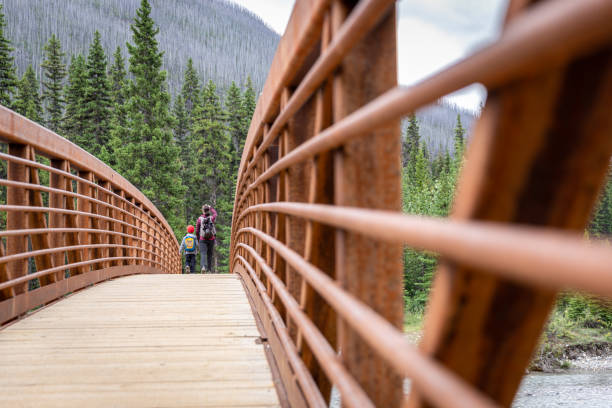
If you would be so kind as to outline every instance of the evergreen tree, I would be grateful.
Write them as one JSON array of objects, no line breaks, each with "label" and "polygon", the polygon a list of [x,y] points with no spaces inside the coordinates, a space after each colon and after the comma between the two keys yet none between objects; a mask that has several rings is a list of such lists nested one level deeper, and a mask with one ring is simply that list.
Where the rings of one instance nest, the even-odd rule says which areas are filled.
[{"label": "evergreen tree", "polygon": [[589,232],[596,237],[608,237],[612,235],[612,167],[611,167],[608,174],[608,180],[603,190],[600,195],[599,201],[595,209],[589,228]]},{"label": "evergreen tree", "polygon": [[106,57],[100,41],[100,35],[97,30],[94,34],[94,39],[90,47],[86,65],[86,86],[84,90],[82,104],[84,124],[83,135],[82,139],[79,144],[86,150],[96,156],[100,155],[102,148],[107,148],[109,141],[110,120],[112,104],[111,95],[111,88],[106,74],[107,64]]},{"label": "evergreen tree", "polygon": [[454,143],[455,147],[455,159],[461,159],[464,151],[464,144],[465,130],[462,125],[461,121],[460,114],[457,114],[457,121],[455,129]]},{"label": "evergreen tree", "polygon": [[0,104],[9,107],[11,103],[11,95],[15,92],[15,88],[17,84],[17,79],[14,64],[14,59],[11,54],[14,49],[11,45],[10,41],[4,36],[4,30],[6,25],[5,20],[5,16],[3,13],[3,5],[0,3]]},{"label": "evergreen tree", "polygon": [[[185,104],[182,95],[179,94],[175,100],[173,112],[175,120],[174,135],[176,141],[181,147],[182,153],[189,148],[185,145],[188,143],[187,137],[189,130],[189,119],[188,114],[185,108]],[[181,153],[181,158],[185,157]]]},{"label": "evergreen tree", "polygon": [[193,180],[196,187],[194,196],[196,201],[192,203],[192,211],[197,211],[202,203],[208,202],[215,207],[219,214],[217,222],[218,241],[222,244],[217,247],[218,265],[219,270],[226,271],[228,266],[228,255],[231,225],[233,178],[231,174],[232,168],[232,162],[230,152],[231,141],[225,124],[226,114],[223,110],[213,82],[209,81],[208,85],[202,90],[201,105],[194,111],[193,144],[192,150],[196,153],[197,159],[194,164],[195,174]]},{"label": "evergreen tree", "polygon": [[169,111],[170,97],[166,90],[166,72],[161,70],[163,53],[159,51],[156,36],[159,30],[150,16],[151,8],[148,0],[141,0],[141,4],[131,28],[133,44],[128,43],[130,70],[133,76],[128,87],[128,98],[125,105],[125,127],[114,122],[112,133],[112,144],[117,171],[139,188],[160,210],[177,233],[182,235],[184,222],[180,216],[182,205],[182,198],[185,191],[180,175],[179,149],[172,138],[173,119]]},{"label": "evergreen tree", "polygon": [[55,34],[53,34],[44,48],[45,54],[45,59],[41,65],[44,71],[43,88],[44,88],[43,95],[47,112],[47,127],[55,132],[60,132],[62,124],[62,116],[65,103],[63,92],[63,82],[66,75],[66,68],[63,59],[64,54],[61,50],[61,45]]},{"label": "evergreen tree", "polygon": [[31,64],[30,64],[20,81],[18,83],[17,92],[17,96],[14,102],[14,110],[26,117],[38,123],[42,123],[42,109],[39,80],[36,76]]},{"label": "evergreen tree", "polygon": [[66,109],[63,121],[63,126],[65,137],[77,144],[82,143],[82,136],[84,133],[84,117],[83,104],[87,82],[86,62],[82,55],[72,56],[70,65],[68,71],[68,84],[65,90],[66,102]]},{"label": "evergreen tree", "polygon": [[126,91],[125,87],[126,79],[125,63],[123,57],[120,47],[117,47],[115,52],[113,55],[113,64],[110,69],[109,74],[109,78],[111,85],[112,100],[115,105],[123,105],[126,98]]},{"label": "evergreen tree", "polygon": [[243,95],[242,104],[243,128],[242,137],[238,151],[239,156],[241,155],[248,133],[251,121],[255,110],[256,104],[256,95],[254,90],[252,81],[250,76],[248,76],[246,81],[244,94]]},{"label": "evergreen tree", "polygon": [[415,115],[412,115],[409,122],[409,125],[406,131],[406,135],[403,141],[402,148],[402,163],[404,167],[410,162],[411,158],[413,158],[419,147],[420,140],[419,129],[418,121]]},{"label": "evergreen tree", "polygon": [[242,96],[240,90],[236,85],[235,82],[232,82],[226,96],[225,101],[228,117],[228,124],[231,140],[232,174],[237,171],[239,160],[240,162],[241,145],[246,137],[244,132],[245,113],[242,104]]},{"label": "evergreen tree", "polygon": [[200,83],[197,72],[195,70],[192,58],[188,58],[187,67],[184,74],[184,80],[181,95],[184,101],[185,108],[187,115],[190,119],[190,126],[191,124],[191,119],[194,110],[199,104]]}]

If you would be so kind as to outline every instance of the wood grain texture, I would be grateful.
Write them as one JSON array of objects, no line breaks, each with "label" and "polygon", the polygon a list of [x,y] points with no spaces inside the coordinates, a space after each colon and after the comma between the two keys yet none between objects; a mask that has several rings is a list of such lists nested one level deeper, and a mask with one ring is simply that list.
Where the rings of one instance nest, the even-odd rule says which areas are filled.
[{"label": "wood grain texture", "polygon": [[250,307],[241,284],[235,275],[198,275],[137,275],[109,281],[76,294],[0,331],[0,406],[41,407],[101,407],[118,406],[141,407],[270,407],[279,405],[273,381]]}]

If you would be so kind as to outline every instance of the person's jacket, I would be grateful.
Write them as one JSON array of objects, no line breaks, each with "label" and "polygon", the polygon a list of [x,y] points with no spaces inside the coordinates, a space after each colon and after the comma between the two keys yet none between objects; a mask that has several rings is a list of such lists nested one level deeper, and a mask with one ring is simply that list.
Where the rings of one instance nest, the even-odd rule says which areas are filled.
[{"label": "person's jacket", "polygon": [[[203,238],[205,237],[200,236],[200,226],[202,221],[206,216],[207,215],[203,214],[197,219],[196,227],[195,231],[198,236],[198,240],[200,241],[207,240],[215,240],[217,235],[213,235],[213,237],[208,239]],[[210,210],[210,214],[211,220],[214,224],[217,217],[217,213],[215,209],[211,207]]]}]

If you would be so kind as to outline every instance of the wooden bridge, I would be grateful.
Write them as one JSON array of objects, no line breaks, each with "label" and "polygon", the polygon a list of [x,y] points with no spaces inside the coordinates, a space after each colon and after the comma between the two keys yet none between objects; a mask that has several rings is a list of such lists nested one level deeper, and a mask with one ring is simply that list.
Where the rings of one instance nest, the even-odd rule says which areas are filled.
[{"label": "wooden bridge", "polygon": [[[612,297],[612,252],[608,245],[582,240],[584,229],[608,170],[612,148],[612,5],[609,0],[511,0],[500,39],[457,64],[409,88],[397,87],[395,8],[392,0],[298,0],[273,62],[251,124],[240,167],[233,218],[231,253],[232,276],[181,275],[177,241],[162,215],[141,192],[108,167],[72,143],[4,108],[0,108],[0,134],[9,148],[0,157],[4,161],[6,201],[0,209],[6,215],[0,251],[0,359],[0,406],[328,406],[334,387],[347,407],[483,407],[510,406],[558,292],[567,288]],[[476,82],[488,89],[488,100],[471,136],[450,218],[446,220],[401,215],[399,119],[444,96]],[[416,349],[402,335],[402,251],[405,246],[440,254],[422,342]],[[38,278],[41,288],[28,289],[28,280]],[[37,272],[28,275],[30,263]]]}]

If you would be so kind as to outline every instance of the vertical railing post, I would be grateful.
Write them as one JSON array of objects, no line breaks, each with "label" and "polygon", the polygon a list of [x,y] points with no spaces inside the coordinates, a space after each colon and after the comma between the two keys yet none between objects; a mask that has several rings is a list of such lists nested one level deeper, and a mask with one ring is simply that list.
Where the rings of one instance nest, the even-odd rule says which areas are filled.
[{"label": "vertical railing post", "polygon": [[[50,238],[48,233],[38,234],[32,234],[30,238],[33,251],[39,250],[50,249],[51,245]],[[28,227],[36,229],[47,229],[47,223],[44,212],[28,212]],[[28,206],[35,207],[44,207],[41,191],[32,189],[26,191]],[[54,268],[53,259],[51,254],[41,255],[35,257],[35,263],[37,271]],[[31,184],[36,185],[40,184],[39,172],[37,168],[33,167],[29,167],[29,178]],[[59,280],[57,274],[47,275],[38,278],[42,287]],[[27,158],[32,161],[36,161],[35,149],[31,146],[27,146]]]},{"label": "vertical railing post", "polygon": [[[114,209],[111,207],[103,206],[99,206],[98,214],[115,219],[114,214]],[[105,191],[99,191],[98,199],[108,204],[112,204],[113,200],[111,194]],[[115,244],[117,236],[111,234],[103,234],[102,237],[101,243],[110,245]],[[118,256],[116,254],[116,248],[110,247],[102,249],[101,254],[105,258]],[[112,231],[113,229],[114,222],[108,220],[100,221],[101,229],[108,231]],[[105,190],[110,190],[111,186],[110,181],[105,180],[100,182],[100,186]],[[108,262],[104,262],[102,265],[103,268],[114,266],[117,262],[112,261]]]},{"label": "vertical railing post", "polygon": [[[81,235],[77,232],[70,232],[66,234],[65,239],[66,245],[71,246],[78,246],[82,244]],[[86,255],[83,250],[74,250],[67,253],[69,263],[77,263],[85,260],[84,256]],[[67,214],[65,217],[65,221],[66,227],[75,229],[80,227],[80,217],[74,214]],[[77,210],[79,200],[72,197],[66,197],[65,202],[65,208],[68,210],[73,211]],[[71,269],[71,275],[85,273],[90,269],[86,266],[82,266]],[[64,189],[69,192],[73,192],[73,180],[66,177]],[[63,170],[70,173],[70,163],[64,160],[61,164]],[[79,191],[78,184],[77,182],[77,191]]]},{"label": "vertical railing post", "polygon": [[[49,193],[49,208],[66,209],[65,200],[72,200],[72,197],[67,197],[60,193]],[[49,184],[51,188],[66,190],[66,184],[71,181],[63,175],[52,172],[49,175]],[[49,228],[66,228],[65,215],[51,212],[49,215]],[[50,233],[50,239],[56,247],[66,246],[65,241],[66,233]],[[68,164],[65,160],[51,159],[51,167],[64,171],[68,171]],[[53,254],[53,264],[57,266],[65,264],[65,259],[66,255],[62,252]],[[64,279],[65,274],[64,270],[56,274],[58,280]]]},{"label": "vertical railing post", "polygon": [[[77,200],[77,208],[79,212],[90,213],[92,208],[90,201],[80,196]],[[90,197],[92,194],[92,187],[88,184],[78,180],[77,186],[77,190],[80,195]],[[78,217],[78,228],[87,229],[92,229],[91,221],[91,217],[85,214],[80,214]],[[82,245],[88,245],[92,244],[93,240],[92,238],[93,234],[86,232],[79,232],[79,239]],[[80,179],[91,181],[93,180],[93,173],[86,171],[79,171],[78,175]],[[92,251],[88,249],[83,249],[82,254],[83,261],[87,261],[92,260]],[[91,265],[85,268],[85,272],[91,270]]]},{"label": "vertical railing post", "polygon": [[[345,205],[373,209],[401,211],[400,148],[399,119],[354,141],[347,142],[343,148],[342,183],[336,186],[336,194],[341,196]],[[345,57],[338,72],[334,92],[334,121],[338,121],[397,85],[396,52],[396,17],[394,4],[375,27]],[[377,242],[373,239],[347,232],[342,255],[345,267],[339,282],[349,292],[369,305],[400,330],[403,322],[402,267],[402,245]],[[377,406],[398,407],[402,399],[402,378],[393,372],[389,365],[376,356],[368,345],[352,330],[344,326],[341,347],[343,360],[352,374]],[[349,13],[348,2],[336,0],[332,6],[332,32],[336,32]],[[367,189],[361,187],[366,180],[370,181]]]},{"label": "vertical railing post", "polygon": [[[113,218],[118,221],[125,221],[124,214],[119,210],[122,206],[122,201],[120,198],[122,194],[122,190],[112,190],[116,195],[113,195],[111,202],[113,206],[112,213],[111,213]],[[113,245],[125,245],[125,238],[121,236],[117,235],[113,235]],[[119,233],[124,232],[124,228],[122,226],[119,222],[113,222],[111,227],[113,231]],[[116,248],[114,252],[115,252],[115,256],[120,257],[126,256],[126,250],[123,248]],[[117,266],[126,264],[126,261],[114,261],[113,265]],[[115,196],[119,195],[119,197]]]},{"label": "vertical railing post", "polygon": [[[8,162],[7,177],[9,181],[29,182],[29,173],[25,165],[14,162]],[[6,254],[10,255],[22,253],[27,251],[27,237],[22,235],[7,236]],[[19,187],[7,186],[7,204],[12,205],[27,206],[27,195],[25,189]],[[21,212],[9,211],[7,214],[7,230],[18,230],[27,228],[27,219]],[[28,273],[28,259],[23,259],[8,263],[7,266],[9,278],[12,279],[24,276]],[[8,154],[19,158],[28,159],[28,147],[25,145],[9,143],[8,148]],[[27,291],[27,283],[23,283],[15,286],[9,290],[11,296],[18,295]]]}]

